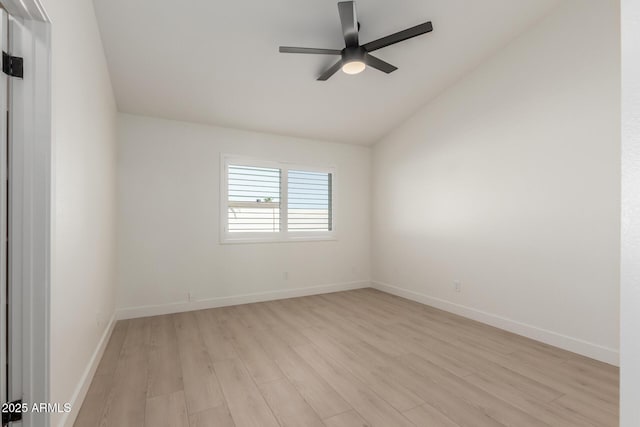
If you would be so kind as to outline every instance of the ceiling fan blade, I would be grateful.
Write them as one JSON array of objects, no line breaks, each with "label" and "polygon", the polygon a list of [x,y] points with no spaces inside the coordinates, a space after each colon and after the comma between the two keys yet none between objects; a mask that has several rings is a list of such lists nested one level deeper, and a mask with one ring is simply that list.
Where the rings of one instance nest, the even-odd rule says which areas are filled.
[{"label": "ceiling fan blade", "polygon": [[431,22],[427,22],[410,28],[362,45],[364,49],[370,52],[420,35],[433,31],[433,27]]},{"label": "ceiling fan blade", "polygon": [[358,38],[358,26],[355,2],[353,1],[346,1],[344,2],[339,2],[338,6],[342,29],[346,47],[357,47],[359,43]]},{"label": "ceiling fan blade", "polygon": [[316,79],[319,81],[325,81],[327,80],[341,68],[342,64],[342,60],[340,60],[328,69],[321,75]]},{"label": "ceiling fan blade", "polygon": [[342,54],[340,50],[333,49],[311,48],[301,47],[297,47],[279,46],[279,53],[289,53],[312,54],[317,54],[338,55]]},{"label": "ceiling fan blade", "polygon": [[390,73],[398,69],[397,67],[367,53],[365,52],[364,61],[367,65],[377,69],[386,73]]}]

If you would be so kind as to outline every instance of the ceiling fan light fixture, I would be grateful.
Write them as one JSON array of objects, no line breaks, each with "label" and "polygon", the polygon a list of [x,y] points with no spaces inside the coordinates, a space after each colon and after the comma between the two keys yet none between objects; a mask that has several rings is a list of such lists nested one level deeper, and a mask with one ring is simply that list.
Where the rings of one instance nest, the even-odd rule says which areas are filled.
[{"label": "ceiling fan light fixture", "polygon": [[351,61],[343,64],[342,69],[344,73],[352,75],[361,73],[366,68],[366,64],[364,62],[357,60],[353,61]]}]

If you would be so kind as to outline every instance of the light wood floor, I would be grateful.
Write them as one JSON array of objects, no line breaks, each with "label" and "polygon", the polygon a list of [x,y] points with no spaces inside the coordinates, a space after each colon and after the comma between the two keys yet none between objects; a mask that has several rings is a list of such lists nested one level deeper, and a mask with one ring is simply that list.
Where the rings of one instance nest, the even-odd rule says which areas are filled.
[{"label": "light wood floor", "polygon": [[441,311],[371,289],[353,291],[146,318],[118,322],[76,422],[75,426],[217,426],[293,426],[361,427],[444,426],[618,426],[618,372],[617,368]]}]

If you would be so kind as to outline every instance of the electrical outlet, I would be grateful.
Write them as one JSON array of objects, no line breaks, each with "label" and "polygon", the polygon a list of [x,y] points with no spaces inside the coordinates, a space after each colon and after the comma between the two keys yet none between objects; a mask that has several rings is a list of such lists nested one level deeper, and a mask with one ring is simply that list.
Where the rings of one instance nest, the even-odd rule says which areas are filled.
[{"label": "electrical outlet", "polygon": [[453,282],[453,285],[454,291],[460,293],[462,289],[461,288],[461,282],[456,280],[456,281]]},{"label": "electrical outlet", "polygon": [[284,271],[282,275],[283,279],[284,280],[288,280],[289,278],[289,273],[290,272],[286,271],[285,272]]},{"label": "electrical outlet", "polygon": [[187,293],[187,298],[188,302],[191,302],[193,298],[192,293],[190,292]]}]

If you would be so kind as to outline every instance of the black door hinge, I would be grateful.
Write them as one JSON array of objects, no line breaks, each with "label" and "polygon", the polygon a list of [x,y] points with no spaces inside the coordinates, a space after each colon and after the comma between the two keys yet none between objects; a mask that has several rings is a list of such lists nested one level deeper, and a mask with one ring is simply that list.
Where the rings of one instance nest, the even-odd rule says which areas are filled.
[{"label": "black door hinge", "polygon": [[2,405],[2,426],[8,425],[8,423],[22,420],[23,411],[22,410],[22,400],[20,399]]},{"label": "black door hinge", "polygon": [[12,56],[3,51],[2,54],[2,71],[6,74],[12,77],[23,78],[23,57]]}]

